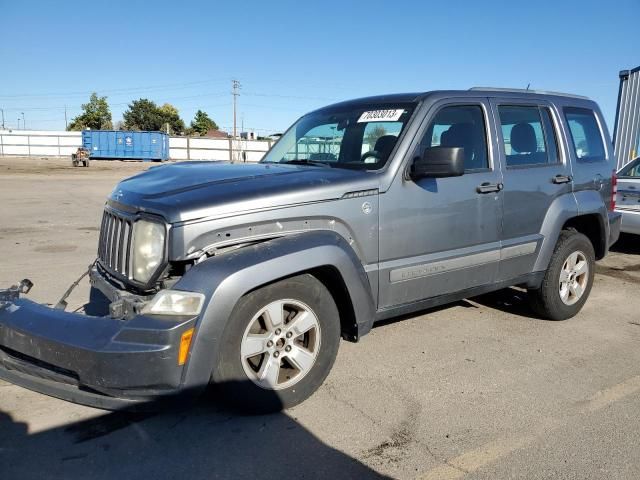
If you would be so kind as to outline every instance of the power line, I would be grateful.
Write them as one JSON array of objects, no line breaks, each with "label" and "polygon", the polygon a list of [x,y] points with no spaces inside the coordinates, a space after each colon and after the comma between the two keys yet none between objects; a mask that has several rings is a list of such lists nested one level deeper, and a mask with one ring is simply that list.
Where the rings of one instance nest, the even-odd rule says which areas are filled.
[{"label": "power line", "polygon": [[[184,100],[207,97],[220,97],[228,95],[224,92],[215,92],[211,93],[206,93],[194,95],[178,97],[169,97],[168,100],[172,102],[179,100]],[[6,111],[49,111],[56,110],[61,111],[65,110],[66,106],[53,106],[51,107],[31,107],[23,108],[21,107],[5,108]],[[128,105],[134,101],[132,100],[127,102],[109,103],[109,107],[118,106],[123,106]]]},{"label": "power line", "polygon": [[98,91],[102,94],[111,93],[125,93],[137,91],[144,91],[160,89],[181,88],[189,87],[195,85],[206,84],[210,84],[214,82],[221,82],[224,80],[217,78],[219,79],[213,79],[160,85],[140,87],[131,87],[115,89],[96,89],[84,91],[68,92],[59,92],[35,94],[20,94],[0,95],[0,98],[31,98],[54,97],[63,97],[89,95]]},{"label": "power line", "polygon": [[245,95],[251,96],[268,97],[282,98],[289,99],[301,99],[316,100],[331,101],[335,101],[339,99],[332,97],[324,97],[304,96],[290,95],[272,94],[245,92]]}]

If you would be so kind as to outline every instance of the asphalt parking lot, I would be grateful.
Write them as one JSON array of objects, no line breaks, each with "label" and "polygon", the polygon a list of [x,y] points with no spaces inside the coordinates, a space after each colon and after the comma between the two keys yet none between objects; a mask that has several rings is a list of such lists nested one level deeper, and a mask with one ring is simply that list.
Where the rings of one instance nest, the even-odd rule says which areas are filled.
[{"label": "asphalt parking lot", "polygon": [[[213,392],[190,409],[151,415],[100,411],[53,399],[0,381],[0,478],[205,478],[345,478],[496,479],[509,478],[640,479],[640,294],[640,240],[625,237],[606,260],[599,264],[591,299],[578,317],[564,322],[549,322],[534,318],[518,290],[510,289],[379,325],[358,344],[342,342],[336,365],[322,388],[303,405],[274,416],[241,417],[220,407]],[[95,257],[102,204],[117,180],[149,167],[146,163],[93,162],[89,168],[71,168],[69,160],[0,159],[0,285],[7,286],[27,276],[36,283],[30,298],[53,304]],[[71,310],[81,306],[89,291],[85,280],[70,298]]]}]

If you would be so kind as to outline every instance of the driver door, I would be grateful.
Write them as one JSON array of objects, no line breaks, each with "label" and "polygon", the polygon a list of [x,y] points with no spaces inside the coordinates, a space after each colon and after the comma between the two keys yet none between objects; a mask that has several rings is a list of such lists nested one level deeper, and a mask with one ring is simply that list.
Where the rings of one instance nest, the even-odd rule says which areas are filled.
[{"label": "driver door", "polygon": [[496,278],[500,255],[500,229],[502,205],[502,182],[500,169],[493,161],[494,146],[490,139],[495,137],[489,116],[490,108],[486,99],[465,99],[463,103],[446,102],[435,106],[424,123],[419,141],[410,160],[421,155],[424,149],[437,146],[460,147],[465,148],[465,172],[462,176],[445,178],[397,179],[380,202],[380,271],[379,308],[384,309],[493,283]]}]

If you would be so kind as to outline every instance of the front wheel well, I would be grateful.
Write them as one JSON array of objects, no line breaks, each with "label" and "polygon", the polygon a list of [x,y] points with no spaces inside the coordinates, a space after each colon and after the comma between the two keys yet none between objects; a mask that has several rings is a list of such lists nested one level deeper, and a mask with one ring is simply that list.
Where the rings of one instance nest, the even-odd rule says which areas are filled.
[{"label": "front wheel well", "polygon": [[563,225],[562,230],[574,230],[585,235],[591,242],[594,248],[596,260],[602,259],[606,253],[606,244],[604,226],[599,214],[588,214],[575,217],[570,219]]},{"label": "front wheel well", "polygon": [[343,339],[354,342],[358,340],[358,328],[356,320],[355,313],[351,299],[345,283],[339,271],[333,266],[328,265],[311,269],[307,272],[317,278],[328,289],[336,304],[340,317],[341,335]]},{"label": "front wheel well", "polygon": [[244,295],[270,284],[295,276],[306,274],[311,275],[320,281],[327,289],[334,300],[338,309],[340,325],[341,337],[345,340],[353,342],[357,342],[359,338],[359,332],[355,312],[351,298],[343,278],[338,269],[330,265],[326,265],[307,270],[299,271],[283,277],[274,279],[268,283],[257,286],[246,292]]}]

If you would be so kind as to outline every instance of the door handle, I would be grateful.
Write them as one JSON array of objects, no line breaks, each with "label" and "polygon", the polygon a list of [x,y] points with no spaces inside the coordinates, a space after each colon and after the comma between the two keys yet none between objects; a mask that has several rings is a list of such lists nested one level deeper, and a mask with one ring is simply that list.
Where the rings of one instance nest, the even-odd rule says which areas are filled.
[{"label": "door handle", "polygon": [[481,194],[484,194],[498,192],[502,190],[503,189],[503,185],[502,183],[492,184],[489,182],[484,182],[476,188],[476,191]]},{"label": "door handle", "polygon": [[572,182],[572,177],[568,175],[562,175],[560,174],[555,176],[551,181],[555,184],[563,184]]}]

